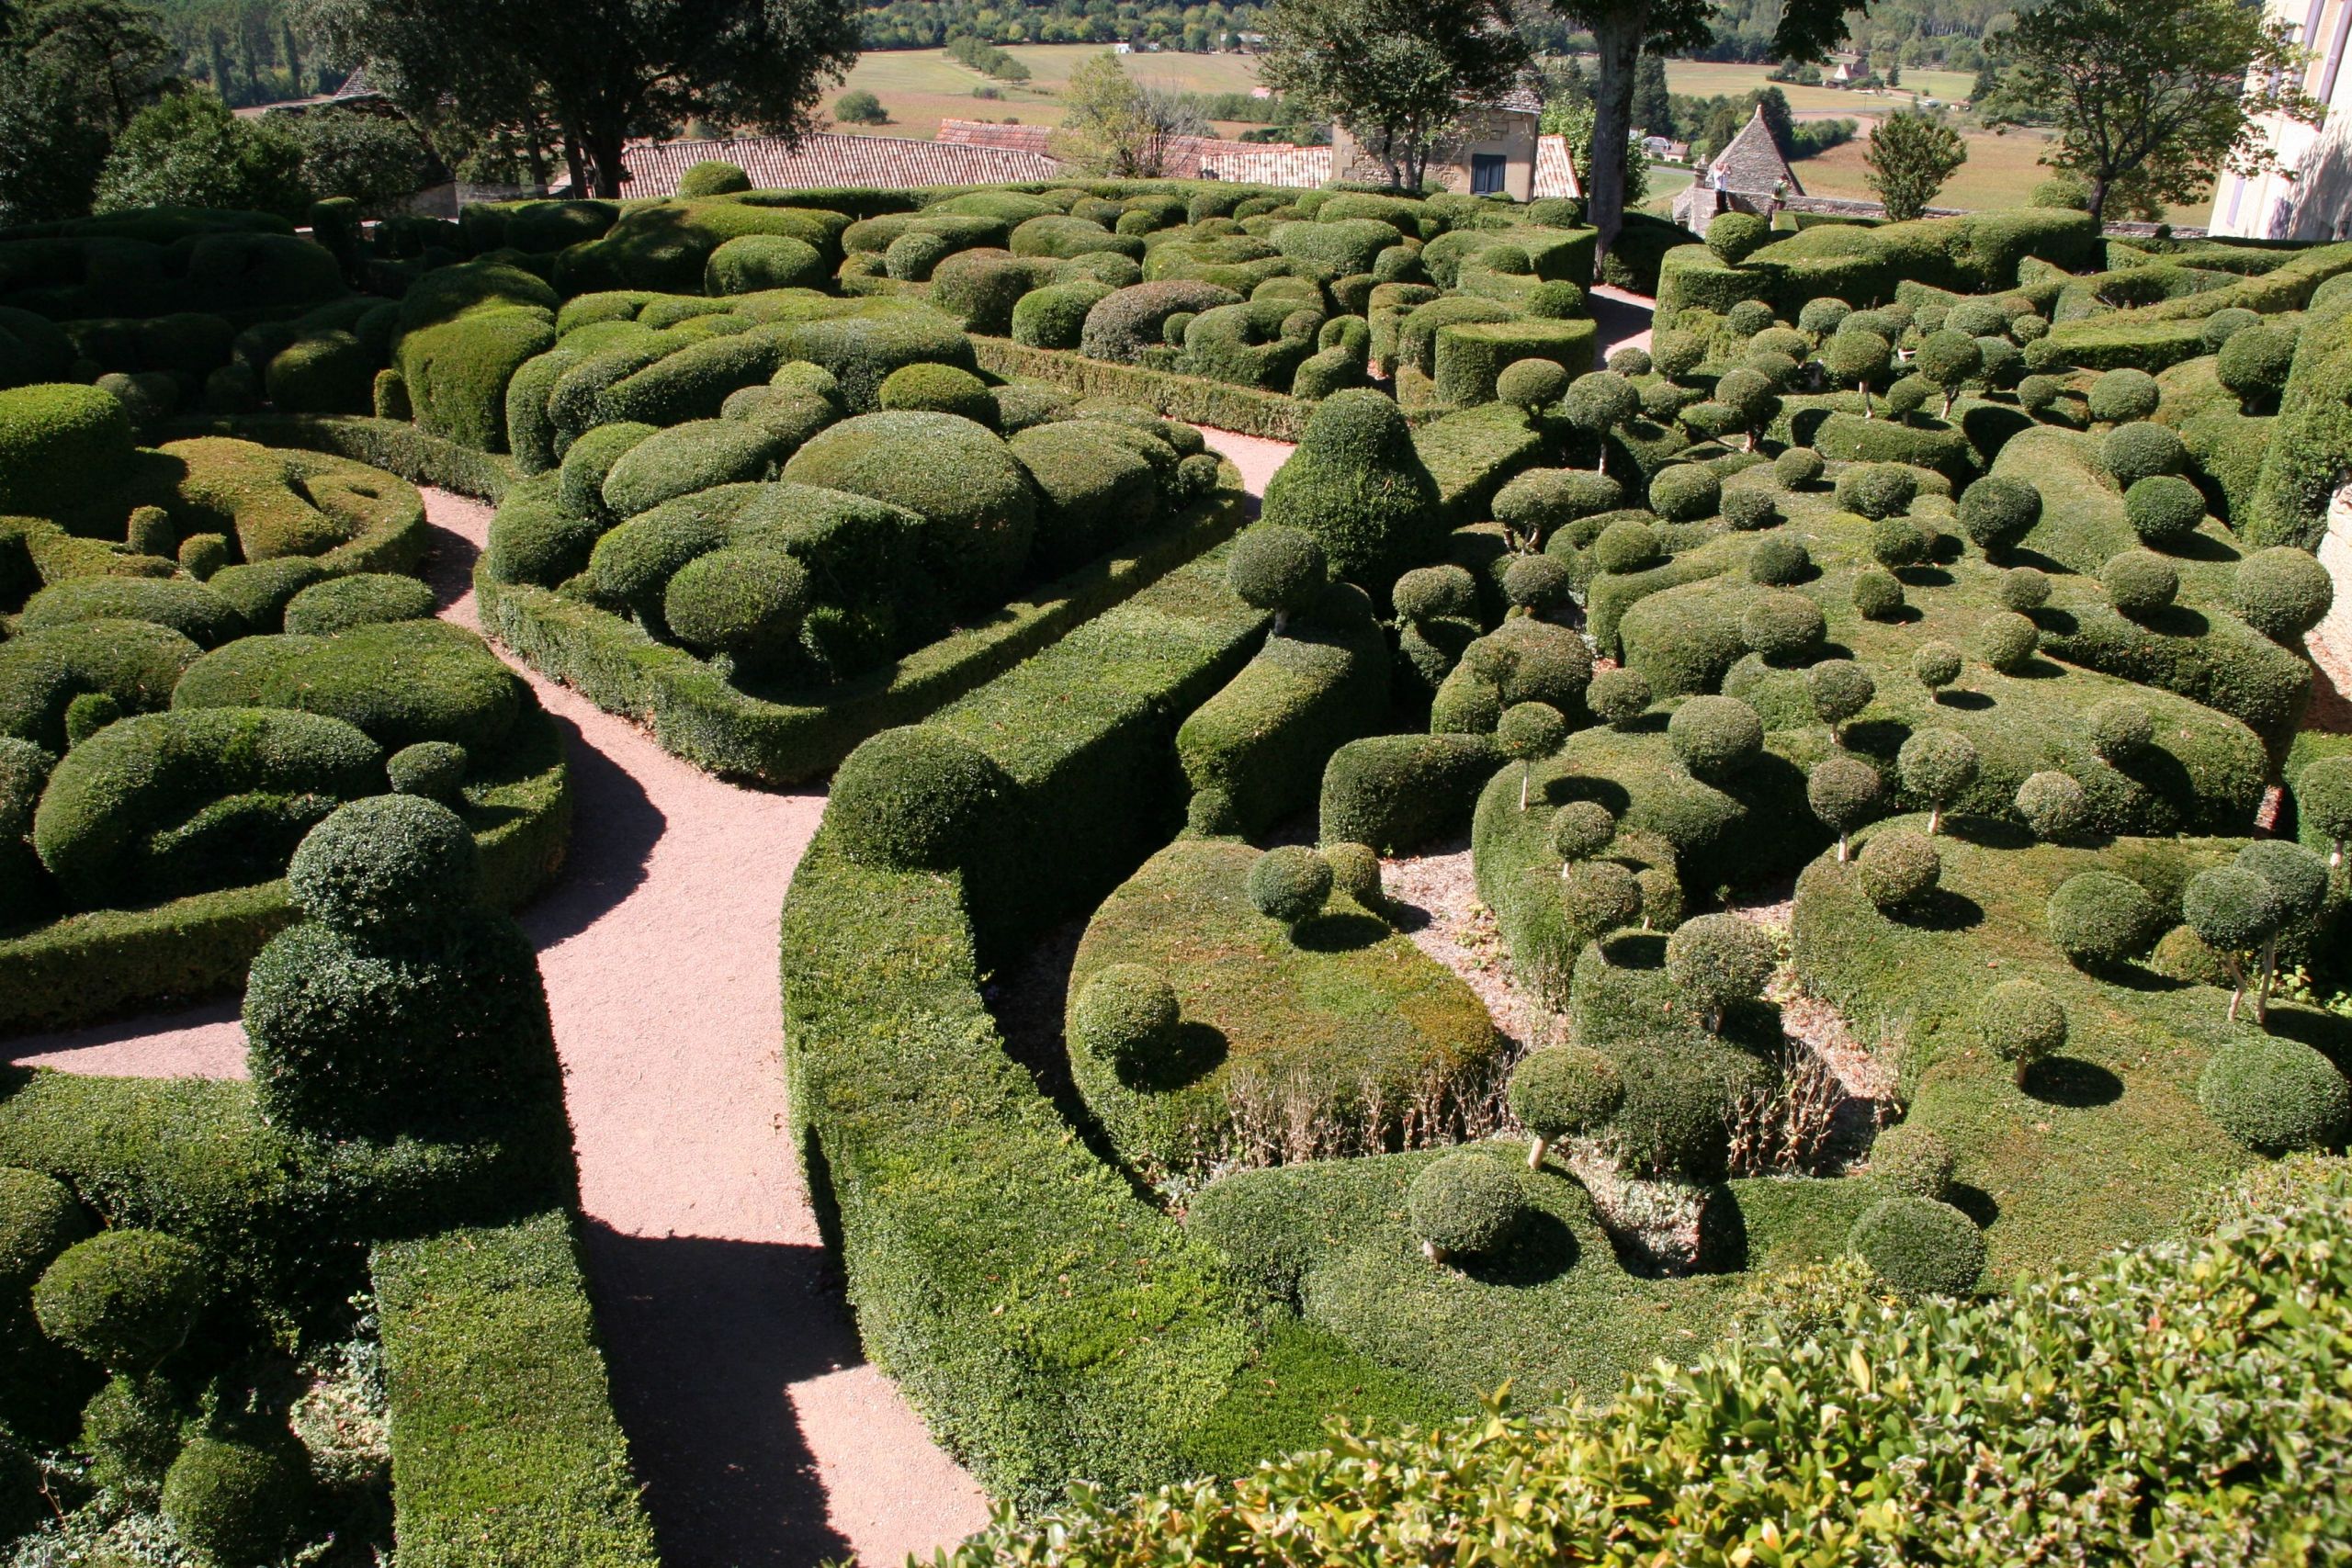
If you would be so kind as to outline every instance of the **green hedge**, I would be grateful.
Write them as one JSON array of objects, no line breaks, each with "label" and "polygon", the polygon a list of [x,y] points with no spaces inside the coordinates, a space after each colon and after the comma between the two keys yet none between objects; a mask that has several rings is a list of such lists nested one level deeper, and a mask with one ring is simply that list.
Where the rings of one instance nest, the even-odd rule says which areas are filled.
[{"label": "green hedge", "polygon": [[395,1532],[403,1559],[428,1568],[534,1568],[558,1562],[583,1568],[655,1568],[660,1556],[629,1464],[627,1440],[612,1411],[605,1364],[571,1218],[558,1210],[500,1226],[457,1229],[378,1247],[371,1260],[389,1394]]},{"label": "green hedge", "polygon": [[1385,636],[1368,616],[1360,623],[1324,625],[1295,617],[1286,633],[1273,635],[1236,678],[1186,718],[1176,738],[1177,752],[1193,791],[1221,789],[1230,798],[1240,831],[1253,835],[1313,802],[1328,759],[1338,747],[1377,728],[1387,714],[1390,654]]},{"label": "green hedge", "polygon": [[1496,378],[1511,364],[1526,359],[1547,360],[1561,366],[1572,378],[1593,370],[1598,327],[1592,321],[1521,320],[1513,321],[1458,323],[1441,328],[1435,335],[1435,382],[1440,403],[1456,407],[1489,402],[1495,398]]},{"label": "green hedge", "polygon": [[1503,762],[1499,749],[1489,735],[1374,735],[1351,741],[1332,751],[1324,768],[1318,807],[1319,838],[1325,843],[1364,843],[1384,854],[1408,852],[1466,827],[1479,790]]},{"label": "green hedge", "polygon": [[976,334],[971,339],[978,367],[995,376],[1051,383],[1088,398],[1110,398],[1150,409],[1165,417],[1247,434],[1284,441],[1297,441],[1314,404],[1283,394],[1207,378],[1094,358],[1073,351],[1032,347],[1007,339]]}]

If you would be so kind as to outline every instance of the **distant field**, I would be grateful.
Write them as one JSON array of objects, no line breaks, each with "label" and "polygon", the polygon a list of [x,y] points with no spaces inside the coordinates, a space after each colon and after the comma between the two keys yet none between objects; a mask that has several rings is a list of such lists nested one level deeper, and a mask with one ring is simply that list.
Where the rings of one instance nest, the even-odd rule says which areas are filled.
[{"label": "distant field", "polygon": [[[1985,209],[2025,205],[2034,186],[2052,175],[2039,160],[2052,140],[2043,132],[2013,130],[2003,136],[1973,131],[1965,138],[1969,157],[1941,190],[1934,205],[1966,209]],[[1810,195],[1870,199],[1864,143],[1859,140],[1792,165],[1800,182]],[[2202,225],[2211,219],[2211,198],[2169,211],[2172,222]]]},{"label": "distant field", "polygon": [[[943,118],[971,118],[1057,126],[1065,116],[1057,95],[1084,60],[1106,51],[1095,45],[1030,45],[1007,50],[1034,73],[1029,83],[998,83],[948,58],[942,50],[878,51],[863,54],[841,92],[860,87],[876,93],[893,122],[880,127],[837,125],[833,129],[851,132],[932,139]],[[1246,55],[1162,52],[1122,57],[1131,78],[1205,93],[1248,90],[1255,85],[1255,60]],[[1251,127],[1244,123],[1218,122],[1219,132],[1231,137]],[[999,98],[975,97],[976,88],[993,88]]]},{"label": "distant field", "polygon": [[1738,96],[1768,85],[1779,85],[1794,111],[1860,118],[1912,107],[1920,93],[1949,102],[1965,97],[1974,79],[1967,73],[1928,71],[1903,73],[1903,86],[1889,92],[1867,92],[1828,87],[1808,87],[1770,83],[1770,67],[1760,64],[1668,61],[1668,84],[1672,92],[1699,96]]}]

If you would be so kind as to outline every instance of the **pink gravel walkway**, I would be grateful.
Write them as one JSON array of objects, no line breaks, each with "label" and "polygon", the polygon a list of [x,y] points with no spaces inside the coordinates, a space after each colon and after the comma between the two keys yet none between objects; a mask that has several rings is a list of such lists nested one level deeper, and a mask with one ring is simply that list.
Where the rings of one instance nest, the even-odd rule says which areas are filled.
[{"label": "pink gravel walkway", "polygon": [[1228,432],[1204,426],[1197,426],[1210,450],[1233,462],[1240,472],[1245,490],[1254,502],[1262,495],[1267,483],[1295,448],[1292,443]]},{"label": "pink gravel walkway", "polygon": [[1607,284],[1596,284],[1588,294],[1588,307],[1600,329],[1596,344],[1596,361],[1605,364],[1607,357],[1620,347],[1650,348],[1655,300]]}]

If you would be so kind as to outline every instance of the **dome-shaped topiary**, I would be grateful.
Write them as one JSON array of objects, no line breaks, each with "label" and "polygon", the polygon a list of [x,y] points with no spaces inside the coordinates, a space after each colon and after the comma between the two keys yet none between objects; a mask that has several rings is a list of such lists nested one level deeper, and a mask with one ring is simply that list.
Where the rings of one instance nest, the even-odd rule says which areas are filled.
[{"label": "dome-shaped topiary", "polygon": [[217,1563],[253,1564],[277,1561],[290,1540],[311,1494],[311,1476],[300,1448],[288,1433],[282,1441],[261,1444],[209,1437],[193,1438],[172,1463],[162,1491],[162,1511],[181,1539]]},{"label": "dome-shaped topiary", "polygon": [[70,1190],[46,1173],[0,1166],[0,1313],[11,1314],[38,1277],[61,1254],[88,1235],[89,1225]]},{"label": "dome-shaped topiary", "polygon": [[1816,716],[1831,730],[1833,738],[1841,739],[1845,724],[1866,709],[1876,694],[1875,680],[1865,667],[1851,659],[1831,659],[1813,664],[1805,672],[1807,694]]},{"label": "dome-shaped topiary", "polygon": [[1227,559],[1227,581],[1237,595],[1252,607],[1286,615],[1303,613],[1313,607],[1331,581],[1324,550],[1316,536],[1301,528],[1263,522],[1244,531],[1234,543]]},{"label": "dome-shaped topiary", "polygon": [[1195,791],[1188,800],[1186,817],[1187,830],[1194,835],[1210,837],[1233,836],[1240,833],[1240,821],[1238,808],[1228,790],[1212,786]]},{"label": "dome-shaped topiary", "polygon": [[[1770,223],[1756,214],[1734,210],[1719,213],[1708,222],[1704,236],[1706,245],[1724,265],[1736,265],[1772,239]],[[1770,324],[1770,312],[1768,308],[1763,310],[1766,324]]]},{"label": "dome-shaped topiary", "polygon": [[2019,787],[2013,803],[2037,838],[2049,842],[2065,842],[2080,833],[2089,818],[2088,797],[2080,784],[2065,773],[2045,769],[2030,775]]},{"label": "dome-shaped topiary", "polygon": [[1615,350],[1607,358],[1606,368],[1615,374],[1628,378],[1648,376],[1654,369],[1654,361],[1648,351],[1635,345],[1628,344]]},{"label": "dome-shaped topiary", "polygon": [[1322,911],[1334,884],[1330,866],[1319,853],[1301,846],[1290,845],[1269,851],[1251,864],[1245,888],[1253,907],[1262,915],[1294,929]]},{"label": "dome-shaped topiary", "polygon": [[2163,916],[2147,891],[2137,883],[2112,872],[2091,870],[2071,875],[2054,890],[2045,905],[2045,925],[2052,942],[2077,966],[2120,963],[2144,950],[2164,927]]},{"label": "dome-shaped topiary", "polygon": [[2039,647],[2039,627],[2025,615],[2005,610],[1990,613],[1977,624],[1974,641],[1983,662],[2002,672],[2014,672],[2028,663]]},{"label": "dome-shaped topiary", "polygon": [[2292,328],[2256,323],[2234,333],[2220,348],[2214,372],[2223,387],[2237,396],[2247,412],[2257,412],[2275,402],[2286,387],[2300,336]]},{"label": "dome-shaped topiary", "polygon": [[1513,362],[1503,368],[1495,380],[1497,400],[1532,412],[1556,403],[1566,392],[1568,383],[1567,372],[1555,361],[1531,357]]},{"label": "dome-shaped topiary", "polygon": [[204,1254],[187,1243],[151,1230],[124,1228],[104,1231],[73,1246],[49,1264],[32,1289],[34,1316],[46,1337],[115,1372],[141,1372],[152,1369],[184,1344],[209,1287]]},{"label": "dome-shaped topiary", "polygon": [[1782,520],[1772,492],[1752,486],[1724,490],[1719,502],[1723,516],[1736,530],[1747,532],[1758,531],[1775,526]]},{"label": "dome-shaped topiary", "polygon": [[2006,476],[1991,475],[1974,480],[1962,493],[1954,513],[1960,528],[1988,555],[2008,545],[2030,529],[2039,518],[2042,502],[2039,491],[2030,483]]},{"label": "dome-shaped topiary", "polygon": [[359,625],[424,617],[434,614],[435,599],[431,589],[416,578],[400,574],[369,572],[330,578],[300,590],[286,604],[281,624],[288,634],[329,636]]},{"label": "dome-shaped topiary", "polygon": [[2086,399],[2092,419],[2106,423],[2118,424],[2148,420],[2156,411],[2161,400],[2161,389],[2154,376],[2145,371],[2129,367],[2106,370],[2095,379]]},{"label": "dome-shaped topiary", "polygon": [[1649,480],[1648,496],[1650,509],[1669,521],[1699,521],[1716,513],[1721,497],[1721,481],[1712,468],[1697,463],[1676,463],[1662,468]]},{"label": "dome-shaped topiary", "polygon": [[1297,447],[1265,487],[1261,514],[1265,522],[1303,527],[1322,544],[1333,575],[1383,592],[1398,573],[1437,553],[1444,527],[1436,482],[1416,450],[1405,417],[1392,400],[1370,389],[1348,389],[1324,398],[1309,416]]},{"label": "dome-shaped topiary", "polygon": [[1654,697],[1648,681],[1638,672],[1620,666],[1597,672],[1589,684],[1586,694],[1589,709],[1611,728],[1625,729],[1639,721],[1646,713]]},{"label": "dome-shaped topiary", "polygon": [[339,807],[307,833],[291,858],[287,875],[294,903],[311,919],[338,931],[363,938],[377,930],[404,926],[471,907],[480,886],[479,853],[463,820],[446,806],[416,795],[394,794],[360,799]]},{"label": "dome-shaped topiary", "polygon": [[1523,1223],[1528,1208],[1516,1171],[1491,1153],[1464,1148],[1439,1157],[1417,1173],[1407,1190],[1407,1209],[1411,1224],[1431,1261],[1487,1257],[1506,1244]]},{"label": "dome-shaped topiary", "polygon": [[1778,955],[1772,939],[1757,924],[1734,914],[1711,914],[1687,919],[1669,935],[1665,953],[1665,974],[1677,993],[1700,1008],[1709,1028],[1719,1028],[1725,1010],[1758,998],[1777,964]]},{"label": "dome-shaped topiary", "polygon": [[1931,839],[1910,829],[1875,832],[1854,859],[1854,873],[1865,896],[1882,910],[1893,912],[1917,903],[1937,887],[1940,875],[1940,857]]},{"label": "dome-shaped topiary", "polygon": [[943,871],[958,867],[970,852],[978,829],[1008,788],[1001,767],[969,742],[943,728],[926,724],[881,731],[854,749],[835,773],[824,822],[837,834],[853,860],[883,869]]},{"label": "dome-shaped topiary", "polygon": [[1691,332],[1668,330],[1654,336],[1651,349],[1655,369],[1670,380],[1682,378],[1696,368],[1706,357],[1706,344],[1699,334]]},{"label": "dome-shaped topiary", "polygon": [[1111,964],[1090,977],[1078,995],[1070,1014],[1071,1043],[1113,1066],[1123,1077],[1136,1075],[1165,1058],[1175,1043],[1181,1017],[1178,1000],[1167,979],[1157,971],[1139,964]]},{"label": "dome-shaped topiary", "polygon": [[1689,698],[1677,708],[1668,722],[1668,739],[1679,759],[1693,777],[1709,782],[1728,779],[1750,764],[1762,751],[1764,732],[1760,717],[1752,706],[1735,698],[1703,695]]},{"label": "dome-shaped topiary", "polygon": [[1781,590],[1760,594],[1743,614],[1740,623],[1741,636],[1747,647],[1774,665],[1798,665],[1821,647],[1826,636],[1826,624],[1819,605],[1804,594]]},{"label": "dome-shaped topiary", "polygon": [[1384,902],[1383,870],[1377,852],[1370,846],[1357,841],[1324,845],[1320,852],[1332,872],[1333,888],[1368,909],[1378,909]]},{"label": "dome-shaped topiary", "polygon": [[1883,782],[1878,770],[1852,755],[1834,754],[1815,763],[1807,775],[1807,800],[1815,816],[1838,834],[1837,858],[1841,863],[1849,859],[1850,832],[1874,816],[1883,795]]},{"label": "dome-shaped topiary", "polygon": [[712,197],[740,193],[753,188],[749,176],[740,164],[721,160],[701,160],[689,166],[682,175],[677,189],[680,197],[689,198]]},{"label": "dome-shaped topiary", "polygon": [[2225,954],[2256,950],[2279,928],[2284,911],[2278,893],[2269,881],[2253,870],[2234,864],[2204,870],[2188,883],[2182,896],[2182,919],[2203,941]]},{"label": "dome-shaped topiary", "polygon": [[697,652],[726,655],[749,668],[779,661],[793,652],[811,599],[808,571],[797,559],[779,549],[750,547],[718,549],[694,558],[672,576],[663,592],[662,615],[676,640]]},{"label": "dome-shaped topiary", "polygon": [[2326,615],[2333,603],[2333,579],[2310,552],[2290,547],[2276,547],[2253,552],[2239,561],[2233,586],[2232,606],[2242,619],[2262,634],[2291,648]]},{"label": "dome-shaped topiary", "polygon": [[2143,421],[2116,425],[2100,440],[2100,462],[2120,485],[2128,488],[2151,476],[2179,474],[2188,465],[2188,452],[2178,434],[2167,426]]},{"label": "dome-shaped topiary", "polygon": [[429,740],[414,743],[393,753],[386,761],[387,779],[395,793],[417,795],[454,807],[462,804],[461,789],[469,764],[469,754],[463,746],[450,741]]},{"label": "dome-shaped topiary", "polygon": [[1870,524],[1867,536],[1871,555],[1883,566],[1891,570],[1914,565],[1927,558],[1932,547],[1930,536],[1919,525],[1905,515],[1885,516]]},{"label": "dome-shaped topiary", "polygon": [[2008,610],[2028,615],[2046,604],[2050,597],[2051,584],[2048,576],[2038,569],[2028,566],[2018,566],[2001,573],[1996,590],[1998,600]]},{"label": "dome-shaped topiary", "polygon": [[1807,579],[1813,570],[1808,549],[1799,539],[1768,533],[1749,547],[1747,558],[1747,574],[1752,581],[1764,586],[1786,586]]},{"label": "dome-shaped topiary", "polygon": [[2326,1057],[2307,1044],[2271,1036],[2229,1043],[2211,1058],[2197,1082],[2199,1103],[2231,1136],[2264,1156],[2327,1148],[2340,1145],[2352,1128],[2352,1085]]},{"label": "dome-shaped topiary", "polygon": [[1725,335],[1744,342],[1771,328],[1776,321],[1770,306],[1759,300],[1746,299],[1733,303],[1724,314],[1723,330]]},{"label": "dome-shaped topiary", "polygon": [[[2030,413],[2040,416],[2054,406],[2066,389],[2064,383],[2055,376],[2036,373],[2024,376],[2018,382],[2014,391],[2018,406]],[[2041,344],[2029,344],[2026,350],[2026,362],[2030,367],[2038,356],[2034,352]]]},{"label": "dome-shaped topiary", "polygon": [[1398,615],[1406,621],[1419,623],[1448,618],[1469,619],[1477,614],[1477,583],[1467,570],[1459,566],[1448,565],[1417,569],[1399,576],[1392,592],[1392,601]]},{"label": "dome-shaped topiary", "polygon": [[2233,307],[2215,311],[2205,319],[2200,329],[2200,340],[2205,352],[2217,354],[2231,338],[2247,328],[2262,325],[2262,317],[2256,312],[2247,309]]},{"label": "dome-shaped topiary", "polygon": [[1840,507],[1867,518],[1877,519],[1900,514],[1911,502],[1918,490],[1917,473],[1905,465],[1895,463],[1867,463],[1849,466],[1838,478],[1833,491]]},{"label": "dome-shaped topiary", "polygon": [[1597,856],[1609,847],[1616,835],[1616,818],[1604,805],[1589,800],[1577,800],[1563,805],[1554,816],[1549,831],[1552,849],[1566,862],[1571,863]]},{"label": "dome-shaped topiary", "polygon": [[2117,696],[2095,705],[2086,716],[2091,748],[2096,755],[2113,765],[2123,765],[2142,756],[2154,745],[2154,717],[2143,704],[2132,698]]},{"label": "dome-shaped topiary", "polygon": [[1530,555],[1515,558],[1505,570],[1502,585],[1506,598],[1516,608],[1538,615],[1552,611],[1567,603],[1571,590],[1570,574],[1565,563],[1548,555]]},{"label": "dome-shaped topiary", "polygon": [[2345,840],[2352,838],[2352,757],[2320,758],[2309,763],[2293,782],[2294,799],[2302,818],[2320,833],[2332,840],[2331,865],[2340,867],[2343,863]]},{"label": "dome-shaped topiary", "polygon": [[1582,940],[1597,940],[1644,917],[1644,897],[1638,878],[1629,868],[1615,861],[1593,859],[1572,862],[1564,866],[1560,886],[1561,913],[1566,926]]},{"label": "dome-shaped topiary", "polygon": [[1530,1168],[1539,1168],[1549,1145],[1560,1139],[1588,1134],[1602,1127],[1615,1113],[1623,1098],[1623,1086],[1614,1065],[1599,1051],[1577,1045],[1555,1045],[1532,1052],[1514,1067],[1508,1083],[1508,1100],[1513,1114],[1531,1135]]},{"label": "dome-shaped topiary", "polygon": [[1623,505],[1623,487],[1613,478],[1587,470],[1567,468],[1540,468],[1521,472],[1497,492],[1491,509],[1495,519],[1503,524],[1515,538],[1538,547],[1560,527],[1581,518],[1616,510]]},{"label": "dome-shaped topiary", "polygon": [[1910,1193],[1894,1193],[1879,1201],[1857,1219],[1849,1237],[1853,1251],[1890,1287],[1906,1295],[1965,1295],[1975,1290],[1985,1265],[1986,1252],[1983,1233],[1968,1216],[1948,1204]]},{"label": "dome-shaped topiary", "polygon": [[1895,1191],[1940,1201],[1950,1193],[1957,1162],[1947,1142],[1931,1130],[1910,1122],[1881,1131],[1870,1147],[1870,1174]]},{"label": "dome-shaped topiary", "polygon": [[2012,979],[1994,986],[1978,1003],[1975,1021],[1980,1039],[1996,1058],[2010,1066],[2021,1082],[2032,1065],[2058,1053],[2067,1042],[2068,1021],[2064,1008],[2046,987],[2030,979]]},{"label": "dome-shaped topiary", "polygon": [[2143,478],[2131,484],[2123,496],[2127,519],[2143,540],[2152,546],[2175,546],[2193,534],[2206,516],[2203,494],[2189,480],[2174,474],[2160,473]]},{"label": "dome-shaped topiary", "polygon": [[2109,558],[2099,570],[2099,581],[2116,612],[2135,621],[2152,618],[2171,605],[2178,591],[2178,573],[2170,561],[2150,550],[2138,548],[2123,550]]},{"label": "dome-shaped topiary", "polygon": [[1774,460],[1772,466],[1774,479],[1784,490],[1793,491],[1806,489],[1818,481],[1826,466],[1820,453],[1811,447],[1792,446],[1781,453]]},{"label": "dome-shaped topiary", "polygon": [[997,423],[997,406],[988,385],[969,371],[951,365],[926,362],[902,366],[885,378],[878,389],[879,407],[887,411],[930,412],[957,415],[992,428]]},{"label": "dome-shaped topiary", "polygon": [[97,691],[76,694],[68,701],[63,716],[64,734],[69,749],[78,747],[125,716],[121,702],[110,692]]},{"label": "dome-shaped topiary", "polygon": [[1932,694],[1939,694],[1956,681],[1962,671],[1963,662],[1961,650],[1950,643],[1938,638],[1920,644],[1915,651],[1912,661],[1912,671],[1915,678]]},{"label": "dome-shaped topiary", "polygon": [[1892,573],[1883,569],[1872,567],[1855,572],[1850,590],[1852,602],[1857,614],[1868,620],[1889,621],[1901,615],[1907,606],[1903,585]]},{"label": "dome-shaped topiary", "polygon": [[1643,570],[1660,562],[1664,553],[1651,526],[1628,517],[1610,524],[1600,535],[1591,547],[1592,561],[1600,571],[1622,574]]}]

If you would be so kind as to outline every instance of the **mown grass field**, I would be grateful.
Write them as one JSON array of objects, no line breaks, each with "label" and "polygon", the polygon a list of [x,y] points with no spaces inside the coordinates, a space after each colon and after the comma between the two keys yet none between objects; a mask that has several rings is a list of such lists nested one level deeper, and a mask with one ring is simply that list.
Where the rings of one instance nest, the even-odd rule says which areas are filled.
[{"label": "mown grass field", "polygon": [[[1032,71],[1032,80],[1019,84],[997,82],[948,58],[944,50],[877,51],[863,55],[840,92],[860,87],[874,92],[891,118],[891,124],[875,127],[838,124],[833,129],[858,133],[932,139],[943,118],[963,118],[1056,125],[1065,117],[1058,95],[1079,65],[1104,50],[1096,45],[1030,45],[1007,50]],[[1246,91],[1256,85],[1254,59],[1239,54],[1192,54],[1170,52],[1125,56],[1123,62],[1133,79],[1203,93]],[[1217,122],[1220,132],[1231,136],[1251,128],[1247,123]],[[996,98],[975,96],[975,89],[994,91]]]},{"label": "mown grass field", "polygon": [[[1858,118],[1911,107],[1921,93],[1948,103],[1965,98],[1974,80],[1970,73],[1935,71],[1905,72],[1900,88],[1887,92],[1864,92],[1839,88],[1780,85],[1792,110],[1800,114],[1830,114]],[[1770,84],[1768,65],[1670,60],[1666,63],[1669,90],[1697,96],[1737,96]]]}]

